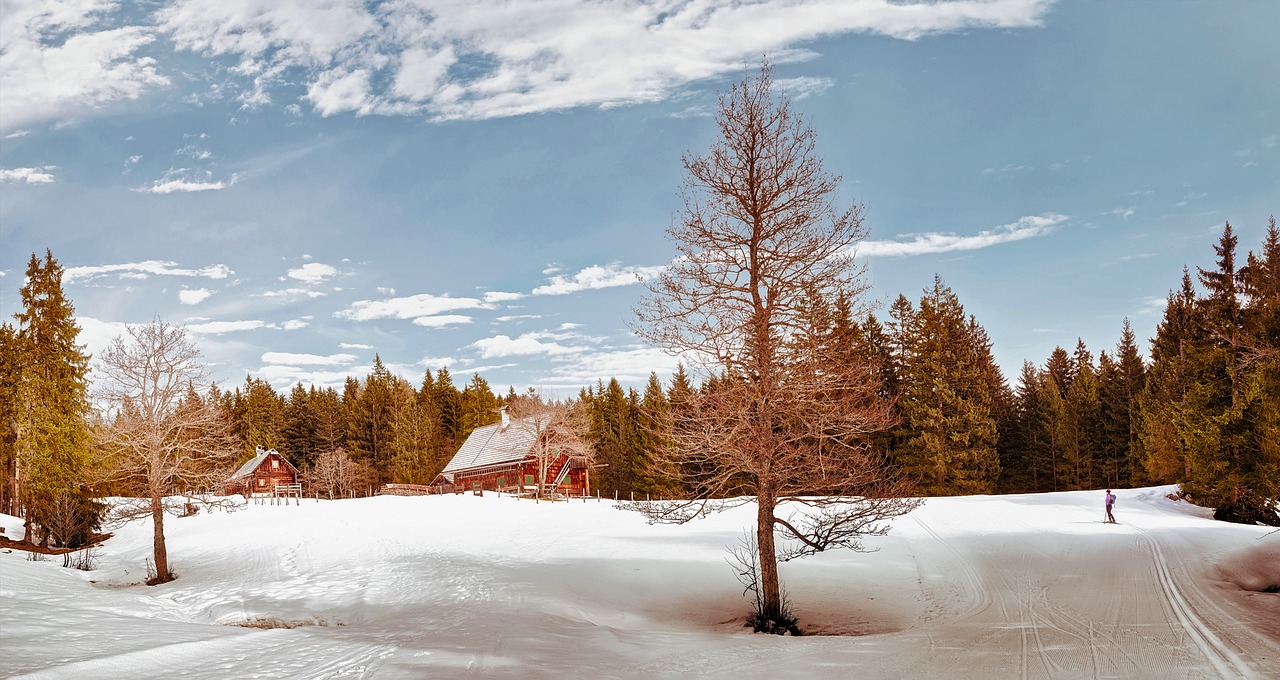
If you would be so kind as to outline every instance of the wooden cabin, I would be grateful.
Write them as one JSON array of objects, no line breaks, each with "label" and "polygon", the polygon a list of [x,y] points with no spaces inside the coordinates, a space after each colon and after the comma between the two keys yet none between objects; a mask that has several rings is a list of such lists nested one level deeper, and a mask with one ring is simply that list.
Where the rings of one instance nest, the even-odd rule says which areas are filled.
[{"label": "wooden cabin", "polygon": [[296,487],[300,482],[298,469],[275,449],[265,450],[261,447],[257,447],[255,457],[243,464],[224,484],[224,495],[240,494],[247,496],[273,494],[277,487]]},{"label": "wooden cabin", "polygon": [[[432,485],[446,491],[500,491],[512,493],[536,493],[538,487],[539,463],[535,446],[540,428],[534,427],[526,420],[510,420],[504,410],[502,422],[477,428],[469,436]],[[545,493],[569,496],[589,495],[590,491],[589,459],[559,451],[552,442],[544,483]],[[541,436],[551,436],[551,432],[543,430]]]}]

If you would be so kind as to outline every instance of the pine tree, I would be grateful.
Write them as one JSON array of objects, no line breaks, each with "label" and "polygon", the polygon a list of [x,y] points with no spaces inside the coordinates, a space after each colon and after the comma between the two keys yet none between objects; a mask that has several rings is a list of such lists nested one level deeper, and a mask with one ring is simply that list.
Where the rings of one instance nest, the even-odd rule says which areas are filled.
[{"label": "pine tree", "polygon": [[20,415],[19,388],[21,375],[21,356],[17,332],[7,323],[0,323],[0,469],[3,475],[3,484],[0,488],[0,513],[17,516],[19,512],[17,469],[17,429]]},{"label": "pine tree", "polygon": [[436,474],[433,446],[438,425],[430,411],[423,407],[431,402],[419,399],[419,393],[406,381],[397,377],[393,382],[390,413],[391,423],[390,464],[394,481],[399,483],[429,484]]},{"label": "pine tree", "polygon": [[465,440],[461,435],[463,428],[461,420],[461,394],[454,385],[449,371],[442,367],[437,372],[434,383],[432,397],[440,424],[437,452],[446,452],[451,456]]},{"label": "pine tree", "polygon": [[501,401],[493,394],[487,381],[476,372],[461,394],[459,416],[460,425],[456,437],[459,442],[465,441],[472,431],[479,427],[499,422]]},{"label": "pine tree", "polygon": [[1006,452],[1002,452],[999,488],[1006,493],[1022,493],[1042,490],[1049,477],[1040,465],[1045,451],[1040,423],[1043,409],[1039,393],[1040,373],[1030,361],[1024,361],[1015,393],[1013,424],[1001,442]]},{"label": "pine tree", "polygon": [[1163,318],[1152,341],[1151,364],[1140,402],[1141,423],[1140,432],[1141,455],[1147,480],[1159,483],[1172,483],[1184,478],[1188,470],[1187,451],[1179,431],[1185,396],[1195,382],[1192,358],[1196,347],[1203,342],[1204,329],[1196,303],[1196,293],[1188,270],[1184,268],[1180,288],[1169,292]]},{"label": "pine tree", "polygon": [[993,493],[1000,468],[996,447],[997,431],[993,409],[996,397],[992,392],[992,381],[984,361],[985,337],[975,334],[976,323],[971,323],[954,293],[935,275],[934,285],[922,296],[913,329],[914,335],[902,406],[907,436],[897,452],[898,459],[925,495]]},{"label": "pine tree", "polygon": [[1065,452],[1071,481],[1070,488],[1075,489],[1092,488],[1101,484],[1095,479],[1095,458],[1099,439],[1100,405],[1097,380],[1091,354],[1085,346],[1082,340],[1078,340],[1077,347],[1072,359],[1073,376],[1068,389],[1066,401],[1066,417],[1069,436],[1066,442]]},{"label": "pine tree", "polygon": [[375,353],[375,361],[371,372],[361,384],[355,402],[348,410],[347,450],[354,460],[368,467],[371,476],[370,483],[376,487],[392,480],[391,458],[392,422],[391,414],[394,377],[381,361],[380,356]]},{"label": "pine tree", "polygon": [[88,356],[77,342],[80,329],[75,323],[73,306],[62,290],[62,267],[48,250],[43,262],[33,253],[28,264],[25,285],[20,289],[22,309],[16,316],[18,331],[7,344],[6,355],[17,357],[20,368],[13,401],[16,420],[12,425],[14,465],[18,499],[27,513],[27,538],[67,545],[82,545],[100,523],[104,506],[93,501],[87,486],[90,456],[89,407],[87,393]]},{"label": "pine tree", "polygon": [[1099,395],[1102,411],[1101,441],[1099,451],[1105,472],[1104,484],[1114,487],[1140,485],[1146,482],[1141,461],[1138,440],[1140,431],[1139,400],[1145,386],[1146,368],[1139,353],[1130,323],[1126,317],[1114,358],[1102,352],[1099,373]]},{"label": "pine tree", "polygon": [[291,390],[284,405],[282,431],[282,444],[279,450],[299,469],[310,466],[315,455],[320,448],[318,433],[318,415],[312,404],[312,394],[298,382]]},{"label": "pine tree", "polygon": [[233,399],[235,433],[241,443],[241,461],[247,461],[253,457],[258,447],[281,450],[284,446],[285,412],[285,402],[269,383],[264,380],[247,375],[243,387],[236,390]]}]

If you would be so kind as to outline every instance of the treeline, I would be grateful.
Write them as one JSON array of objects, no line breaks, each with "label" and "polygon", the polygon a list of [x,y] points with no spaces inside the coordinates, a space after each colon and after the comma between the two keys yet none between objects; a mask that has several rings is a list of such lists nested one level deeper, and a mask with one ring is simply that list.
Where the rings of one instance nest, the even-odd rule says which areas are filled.
[{"label": "treeline", "polygon": [[[1184,270],[1144,359],[1127,319],[1115,346],[1096,353],[1079,340],[1070,351],[1058,346],[1040,365],[1027,361],[1012,388],[994,362],[990,337],[939,276],[915,302],[900,294],[883,317],[858,312],[849,300],[811,299],[805,341],[823,343],[822,355],[871,367],[879,385],[878,398],[893,404],[896,426],[865,438],[912,478],[920,495],[1056,491],[1177,482],[1194,501],[1216,508],[1223,519],[1275,521],[1275,501],[1280,491],[1280,235],[1272,217],[1260,251],[1237,258],[1237,239],[1229,223],[1217,243],[1215,267]],[[428,371],[417,385],[391,373],[377,357],[368,376],[347,378],[342,389],[296,386],[284,394],[252,375],[238,386],[187,397],[217,406],[241,448],[240,462],[250,459],[256,446],[278,449],[303,471],[313,491],[335,495],[362,492],[387,482],[429,484],[475,428],[498,421],[501,404],[517,397],[513,389],[499,398],[478,373],[459,389],[448,370]],[[0,325],[0,461],[6,482],[0,492],[0,510],[16,515],[20,506],[59,543],[82,541],[86,522],[67,519],[101,514],[96,497],[133,490],[90,484],[95,417],[88,398],[88,358],[78,344],[73,307],[61,290],[61,267],[50,253],[30,259],[16,326]],[[605,495],[680,495],[679,485],[650,465],[664,427],[695,390],[717,390],[716,378],[694,386],[682,367],[665,387],[654,374],[641,391],[604,379],[580,392],[573,407],[596,456],[591,485]]]},{"label": "treeline", "polygon": [[[286,394],[281,394],[265,381],[248,375],[242,384],[224,391],[215,387],[209,397],[225,415],[243,448],[242,460],[252,458],[255,447],[274,448],[287,456],[299,469],[325,477],[314,481],[340,494],[388,483],[428,484],[440,472],[469,434],[477,427],[497,422],[502,401],[478,373],[459,390],[447,368],[427,372],[417,386],[390,372],[376,356],[371,372],[362,378],[348,377],[340,393],[335,388],[296,385]],[[330,479],[333,467],[344,471]]]},{"label": "treeline", "polygon": [[[894,404],[897,426],[867,438],[913,478],[921,495],[1040,492],[1177,483],[1192,500],[1218,509],[1219,518],[1275,523],[1275,500],[1280,493],[1280,234],[1272,217],[1260,251],[1236,260],[1237,239],[1229,223],[1214,248],[1217,258],[1213,269],[1184,270],[1180,287],[1171,292],[1146,362],[1127,318],[1114,347],[1094,352],[1078,339],[1071,351],[1057,346],[1041,365],[1025,361],[1015,386],[1010,387],[993,360],[991,338],[939,276],[915,303],[902,294],[891,304],[883,321],[873,314],[857,315],[847,300],[812,300],[811,320],[821,341],[838,349],[836,355],[872,366],[882,382],[881,395]],[[600,470],[600,488],[622,492],[673,491],[647,464],[659,427],[686,391],[715,389],[715,380],[693,387],[681,369],[665,392],[653,375],[643,392],[623,389],[616,379],[583,391],[578,400],[589,410]]]}]

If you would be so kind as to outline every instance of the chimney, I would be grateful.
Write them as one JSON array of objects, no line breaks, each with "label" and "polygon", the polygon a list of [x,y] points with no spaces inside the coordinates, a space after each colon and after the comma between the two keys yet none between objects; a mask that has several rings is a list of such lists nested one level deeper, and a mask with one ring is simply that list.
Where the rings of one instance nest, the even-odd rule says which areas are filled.
[{"label": "chimney", "polygon": [[500,409],[501,419],[501,424],[500,429],[505,430],[509,425],[510,421],[508,409],[505,405]]}]

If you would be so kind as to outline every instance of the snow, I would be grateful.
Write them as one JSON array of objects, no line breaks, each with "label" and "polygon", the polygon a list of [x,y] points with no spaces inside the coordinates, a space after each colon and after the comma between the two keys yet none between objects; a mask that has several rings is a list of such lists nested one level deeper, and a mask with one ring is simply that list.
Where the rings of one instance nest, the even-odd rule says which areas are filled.
[{"label": "snow", "polygon": [[[790,638],[750,634],[741,625],[749,607],[726,561],[727,551],[751,525],[756,510],[750,505],[681,526],[652,525],[607,501],[539,503],[502,496],[393,497],[248,506],[235,512],[213,511],[167,521],[169,555],[178,580],[157,587],[142,586],[151,545],[150,522],[128,524],[98,550],[97,570],[62,569],[60,557],[33,563],[20,551],[0,551],[0,675],[37,678],[181,677],[413,678],[424,677],[849,677],[853,672],[881,677],[945,677],[1280,678],[1280,594],[1249,591],[1280,582],[1280,536],[1266,529],[1214,522],[1205,510],[1166,498],[1170,487],[1118,491],[1117,525],[1102,524],[1102,491],[932,499],[897,522],[888,536],[868,539],[872,553],[830,552],[780,566],[789,601],[809,636]],[[21,536],[22,520],[0,515],[7,536]]]}]

